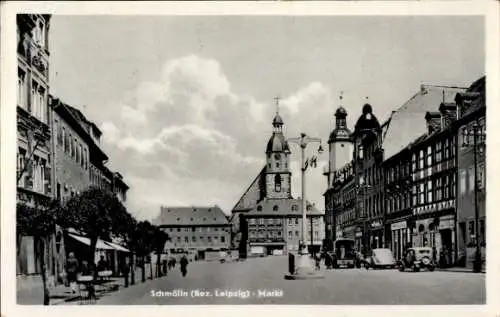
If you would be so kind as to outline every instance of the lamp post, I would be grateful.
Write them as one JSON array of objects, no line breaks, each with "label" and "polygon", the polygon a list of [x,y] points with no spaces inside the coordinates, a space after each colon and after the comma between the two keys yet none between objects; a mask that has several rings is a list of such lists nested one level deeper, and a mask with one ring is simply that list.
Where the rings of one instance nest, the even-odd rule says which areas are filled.
[{"label": "lamp post", "polygon": [[[477,164],[478,166],[477,157],[478,145],[477,140],[477,136],[479,133],[479,127],[476,121],[473,124],[473,142],[474,170],[474,178],[475,182],[474,187],[474,195],[475,217],[475,223],[476,249],[475,258],[473,264],[473,269],[475,273],[480,273],[482,269],[482,262],[481,249],[479,235],[479,219],[478,196],[478,191]],[[479,151],[482,152],[482,147],[481,145]]]},{"label": "lamp post", "polygon": [[[320,154],[324,151],[321,146],[321,139],[307,136],[305,133],[301,133],[301,136],[298,138],[289,138],[288,141],[299,145],[301,149],[301,184],[302,220],[302,233],[301,237],[302,243],[299,249],[299,254],[307,254],[307,219],[306,212],[307,208],[306,193],[306,180],[305,173],[308,167],[309,163],[309,159],[305,160],[305,149],[309,143],[319,143],[318,153]],[[311,165],[316,163],[317,158],[313,157],[311,160]]]},{"label": "lamp post", "polygon": [[302,194],[301,198],[302,208],[302,229],[301,242],[299,242],[298,259],[296,266],[291,270],[290,274],[285,275],[285,279],[314,279],[325,277],[315,270],[314,265],[308,255],[307,244],[307,215],[306,182],[305,173],[309,165],[316,167],[317,158],[316,156],[306,159],[305,156],[305,149],[309,143],[319,143],[318,153],[322,153],[323,150],[321,146],[321,139],[307,136],[305,133],[301,133],[300,137],[287,139],[291,143],[299,144],[301,151],[301,188]]}]

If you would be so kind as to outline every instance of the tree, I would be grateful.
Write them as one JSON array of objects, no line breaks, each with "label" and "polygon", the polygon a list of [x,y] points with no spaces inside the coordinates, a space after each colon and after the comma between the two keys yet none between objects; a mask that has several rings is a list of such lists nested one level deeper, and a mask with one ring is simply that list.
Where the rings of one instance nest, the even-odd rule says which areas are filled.
[{"label": "tree", "polygon": [[141,258],[142,266],[141,264],[142,276],[142,282],[145,282],[145,257],[149,255],[153,249],[153,245],[154,227],[149,221],[141,221],[137,223],[135,230],[132,233],[131,245],[136,254]]},{"label": "tree", "polygon": [[32,207],[22,203],[18,203],[16,207],[16,228],[18,237],[21,236],[31,236],[40,241],[42,254],[40,258],[41,272],[44,298],[43,299],[43,305],[49,305],[50,299],[50,292],[47,283],[47,279],[46,256],[48,252],[48,238],[55,232],[56,224],[56,218],[61,206],[54,199],[46,202],[42,202],[40,205]]},{"label": "tree", "polygon": [[156,262],[157,266],[156,271],[157,269],[157,276],[160,277],[162,276],[161,263],[160,264],[161,258],[161,254],[163,253],[164,247],[166,242],[170,240],[170,238],[168,234],[160,228],[156,226],[155,225],[155,230],[153,238],[153,248],[157,255],[157,260]]},{"label": "tree", "polygon": [[90,246],[87,258],[89,264],[95,265],[95,255],[96,245],[99,238],[106,239],[110,239],[111,233],[119,234],[127,228],[127,220],[128,218],[126,209],[112,192],[95,187],[90,187],[80,194],[73,197],[68,201],[58,219],[61,225],[67,228],[72,227],[77,230],[85,232],[90,240]]},{"label": "tree", "polygon": [[133,251],[136,249],[134,238],[135,238],[135,231],[137,227],[137,223],[136,219],[132,217],[128,212],[127,215],[123,221],[124,223],[123,231],[120,232],[119,235],[123,240],[128,248],[132,252],[130,255],[130,264],[129,262],[130,269],[131,285],[135,285],[135,264]]}]

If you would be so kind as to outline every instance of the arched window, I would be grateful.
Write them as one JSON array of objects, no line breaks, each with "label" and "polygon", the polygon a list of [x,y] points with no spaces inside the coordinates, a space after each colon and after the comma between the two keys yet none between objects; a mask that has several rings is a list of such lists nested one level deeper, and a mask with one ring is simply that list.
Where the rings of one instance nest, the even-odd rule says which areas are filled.
[{"label": "arched window", "polygon": [[279,174],[276,174],[275,177],[275,190],[276,192],[280,192],[281,190],[281,178]]}]

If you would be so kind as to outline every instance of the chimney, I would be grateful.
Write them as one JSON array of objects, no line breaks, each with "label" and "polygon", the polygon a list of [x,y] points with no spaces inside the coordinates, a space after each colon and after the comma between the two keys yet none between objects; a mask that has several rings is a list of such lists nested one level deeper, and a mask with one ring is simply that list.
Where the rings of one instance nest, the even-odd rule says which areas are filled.
[{"label": "chimney", "polygon": [[442,126],[440,125],[442,124],[441,119],[441,114],[438,112],[427,112],[425,116],[425,118],[427,126],[427,133],[430,134],[441,130]]}]

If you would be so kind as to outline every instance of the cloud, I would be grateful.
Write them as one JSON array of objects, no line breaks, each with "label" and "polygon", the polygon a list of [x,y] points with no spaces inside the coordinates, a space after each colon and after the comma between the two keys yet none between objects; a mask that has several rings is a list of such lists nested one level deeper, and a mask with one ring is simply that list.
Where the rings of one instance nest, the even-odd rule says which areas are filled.
[{"label": "cloud", "polygon": [[[245,189],[264,165],[266,144],[271,134],[271,122],[275,111],[272,103],[260,102],[250,96],[233,92],[230,84],[217,61],[191,55],[168,61],[162,66],[156,79],[144,82],[110,106],[117,110],[118,114],[102,125],[103,140],[112,160],[113,167],[122,172],[130,186],[129,205],[131,212],[150,219],[156,216],[160,205],[219,205],[228,213]],[[331,96],[328,88],[318,81],[312,83],[283,98],[280,113],[284,119],[288,138],[303,131],[315,136],[328,136],[331,117]],[[326,183],[319,168],[308,172],[308,198],[322,206],[322,194]],[[300,179],[296,148],[292,148],[293,193],[300,197]],[[318,145],[308,147],[307,155],[311,155]]]}]

